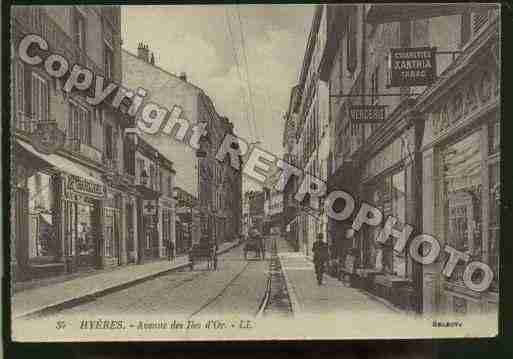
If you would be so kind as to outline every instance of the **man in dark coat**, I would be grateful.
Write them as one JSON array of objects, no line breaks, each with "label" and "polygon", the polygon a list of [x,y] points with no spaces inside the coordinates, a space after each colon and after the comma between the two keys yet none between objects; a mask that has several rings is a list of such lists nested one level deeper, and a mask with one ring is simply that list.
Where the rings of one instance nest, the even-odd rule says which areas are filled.
[{"label": "man in dark coat", "polygon": [[329,251],[328,246],[323,240],[323,236],[321,232],[317,236],[317,240],[313,244],[312,250],[313,254],[313,258],[315,269],[318,285],[322,285],[323,276],[325,268],[325,265],[329,258]]},{"label": "man in dark coat", "polygon": [[167,243],[168,245],[168,260],[171,261],[175,259],[174,246],[174,244],[172,240],[170,239],[169,238]]}]

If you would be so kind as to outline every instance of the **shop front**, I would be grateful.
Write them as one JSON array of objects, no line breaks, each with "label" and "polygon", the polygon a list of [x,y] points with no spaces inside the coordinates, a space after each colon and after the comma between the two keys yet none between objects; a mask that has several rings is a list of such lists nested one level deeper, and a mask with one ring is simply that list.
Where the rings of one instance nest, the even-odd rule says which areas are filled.
[{"label": "shop front", "polygon": [[102,209],[103,227],[102,265],[105,267],[111,267],[123,264],[122,261],[125,243],[123,243],[125,230],[124,230],[122,220],[122,211],[123,193],[109,186],[106,191],[106,195]]},{"label": "shop front", "polygon": [[[488,290],[481,292],[471,291],[463,282],[464,262],[460,260],[449,277],[440,274],[448,255],[443,256],[426,270],[424,277],[425,298],[423,310],[427,313],[451,313],[456,314],[496,312],[498,307],[500,212],[500,158],[499,65],[494,56],[493,45],[497,40],[493,27],[486,33],[456,61],[465,64],[458,73],[449,71],[446,79],[436,84],[431,96],[426,96],[418,105],[426,114],[426,129],[422,145],[424,173],[423,186],[424,209],[423,232],[434,234],[443,245],[448,245],[468,255],[469,261],[485,262],[493,270],[494,278]],[[477,283],[480,279],[478,273],[474,279]]]},{"label": "shop front", "polygon": [[[347,231],[351,229],[353,218],[349,218],[343,221],[328,218],[327,228],[331,256],[329,264],[329,271],[340,279],[349,278],[354,272],[357,255],[356,245],[357,243],[355,238],[349,240],[346,236]],[[359,172],[359,167],[354,162],[346,161],[329,177],[327,182],[328,193],[339,190],[352,194],[358,194]],[[345,204],[341,199],[333,204],[333,210],[339,212],[343,210]]]},{"label": "shop front", "polygon": [[407,224],[414,228],[419,221],[421,202],[418,189],[421,185],[421,177],[419,171],[421,165],[418,153],[418,145],[422,127],[410,110],[413,103],[407,100],[397,107],[387,120],[384,130],[375,132],[369,139],[360,159],[362,164],[362,199],[380,210],[383,216],[382,225],[374,227],[364,225],[356,237],[355,280],[357,285],[406,311],[420,311],[422,295],[421,267],[412,260],[406,247],[400,251],[393,249],[397,241],[392,236],[383,242],[377,240],[386,220],[390,217],[397,219],[393,228],[401,233]]},{"label": "shop front", "polygon": [[17,265],[16,280],[21,281],[64,274],[81,270],[99,267],[101,232],[102,225],[100,220],[102,203],[104,196],[104,186],[100,179],[100,173],[96,174],[98,178],[91,176],[94,171],[57,154],[44,154],[39,152],[28,142],[17,140],[15,147],[15,167],[16,171],[15,200],[15,253]]},{"label": "shop front", "polygon": [[158,209],[158,199],[142,199],[141,202],[142,214],[140,224],[141,229],[140,236],[141,240],[139,253],[142,254],[139,261],[154,260],[160,258],[160,247],[158,221],[159,212]]},{"label": "shop front", "polygon": [[73,175],[64,174],[62,177],[63,189],[60,204],[62,208],[63,217],[62,217],[64,248],[64,257],[67,268],[67,272],[73,272],[86,269],[103,267],[101,260],[102,252],[101,244],[102,240],[102,225],[100,219],[102,216],[101,210],[104,197],[104,185],[90,180]]}]

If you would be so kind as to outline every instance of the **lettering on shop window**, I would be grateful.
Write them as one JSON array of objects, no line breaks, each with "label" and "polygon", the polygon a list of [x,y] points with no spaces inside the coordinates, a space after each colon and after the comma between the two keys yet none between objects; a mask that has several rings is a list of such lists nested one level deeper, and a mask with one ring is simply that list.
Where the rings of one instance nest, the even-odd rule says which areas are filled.
[{"label": "lettering on shop window", "polygon": [[462,86],[464,88],[463,92],[457,92],[433,114],[433,124],[434,134],[437,135],[446,130],[461,120],[463,116],[468,116],[473,112],[477,110],[480,105],[484,105],[491,100],[492,94],[495,96],[494,88],[496,88],[496,78],[492,76],[491,71],[485,70],[479,73],[476,81],[467,83]]}]

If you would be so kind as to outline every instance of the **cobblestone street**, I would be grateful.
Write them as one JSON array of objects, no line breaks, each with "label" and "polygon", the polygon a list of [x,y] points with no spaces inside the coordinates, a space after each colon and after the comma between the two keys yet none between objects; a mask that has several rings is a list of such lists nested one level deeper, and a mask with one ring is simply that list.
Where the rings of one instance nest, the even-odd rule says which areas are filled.
[{"label": "cobblestone street", "polygon": [[247,315],[254,315],[257,311],[265,291],[268,261],[249,260],[245,261],[241,247],[237,247],[229,252],[220,256],[217,271],[211,271],[207,269],[206,262],[202,262],[191,271],[187,268],[182,269],[146,282],[100,297],[93,301],[59,312],[60,315],[73,315],[77,314],[92,315],[111,315],[127,313],[136,314],[156,314],[164,316],[174,314],[187,317],[202,314],[228,314],[233,313]]}]

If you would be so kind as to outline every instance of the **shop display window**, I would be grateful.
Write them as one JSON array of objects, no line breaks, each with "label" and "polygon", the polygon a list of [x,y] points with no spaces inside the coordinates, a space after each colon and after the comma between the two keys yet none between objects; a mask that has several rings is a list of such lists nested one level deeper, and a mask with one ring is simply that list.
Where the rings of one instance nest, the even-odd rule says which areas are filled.
[{"label": "shop display window", "polygon": [[[441,154],[443,179],[442,188],[442,196],[445,240],[448,244],[456,249],[469,255],[471,260],[481,260],[482,254],[482,197],[480,132],[477,132],[443,149]],[[464,263],[460,261],[449,280],[457,282],[462,281],[464,268]]]},{"label": "shop display window", "polygon": [[53,200],[53,186],[51,176],[44,173],[38,172],[27,179],[29,216],[29,226],[28,230],[29,240],[29,258],[55,258],[58,250],[56,232],[54,226],[54,220],[52,212]]}]

